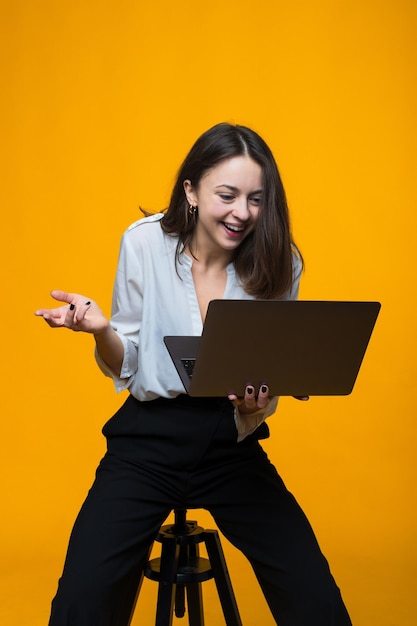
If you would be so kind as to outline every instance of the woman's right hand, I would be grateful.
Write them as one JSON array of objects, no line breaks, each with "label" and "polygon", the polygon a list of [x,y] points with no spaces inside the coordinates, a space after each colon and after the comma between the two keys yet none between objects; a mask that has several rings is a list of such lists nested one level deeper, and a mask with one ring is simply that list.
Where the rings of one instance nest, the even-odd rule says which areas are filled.
[{"label": "woman's right hand", "polygon": [[86,297],[79,294],[65,292],[58,290],[52,290],[51,295],[55,300],[65,303],[61,306],[49,309],[38,309],[34,315],[42,317],[47,322],[50,327],[55,328],[65,327],[74,331],[80,331],[98,335],[105,331],[109,326],[109,322],[95,302]]}]

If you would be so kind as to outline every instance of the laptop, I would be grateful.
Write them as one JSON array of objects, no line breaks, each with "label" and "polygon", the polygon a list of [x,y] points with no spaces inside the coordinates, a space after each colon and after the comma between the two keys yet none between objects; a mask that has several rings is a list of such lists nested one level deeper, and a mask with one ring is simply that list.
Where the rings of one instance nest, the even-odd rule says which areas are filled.
[{"label": "laptop", "polygon": [[310,396],[347,395],[352,392],[363,359],[381,306],[378,302],[246,300],[214,300],[209,303],[202,336],[165,336],[164,341],[183,384],[185,391],[191,396],[227,396],[230,392],[243,397],[245,387],[251,383],[257,390],[261,384],[268,384],[271,395]]}]

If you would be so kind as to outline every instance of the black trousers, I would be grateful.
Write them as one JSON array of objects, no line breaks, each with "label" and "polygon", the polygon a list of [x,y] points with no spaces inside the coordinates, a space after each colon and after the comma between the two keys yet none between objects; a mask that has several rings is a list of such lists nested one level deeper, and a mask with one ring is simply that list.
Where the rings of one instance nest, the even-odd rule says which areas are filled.
[{"label": "black trousers", "polygon": [[76,521],[71,537],[63,573],[52,608],[49,626],[127,626],[137,587],[148,551],[162,523],[173,508],[201,508],[209,510],[222,533],[249,559],[278,626],[347,626],[351,624],[340,594],[306,517],[268,459],[258,440],[268,430],[265,423],[256,434],[237,444],[232,404],[226,399],[206,398],[193,399],[185,395],[172,400],[160,399],[150,402],[139,402],[131,396],[102,429],[108,443],[108,450],[97,470],[96,478]]}]

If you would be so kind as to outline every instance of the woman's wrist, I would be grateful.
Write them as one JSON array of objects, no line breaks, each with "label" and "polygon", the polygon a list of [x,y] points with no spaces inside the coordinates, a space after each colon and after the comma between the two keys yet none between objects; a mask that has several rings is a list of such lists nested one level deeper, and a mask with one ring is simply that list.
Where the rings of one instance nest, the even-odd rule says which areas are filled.
[{"label": "woman's wrist", "polygon": [[104,338],[105,335],[109,335],[112,334],[113,330],[108,319],[106,318],[102,328],[98,329],[93,333],[95,338],[99,337]]}]

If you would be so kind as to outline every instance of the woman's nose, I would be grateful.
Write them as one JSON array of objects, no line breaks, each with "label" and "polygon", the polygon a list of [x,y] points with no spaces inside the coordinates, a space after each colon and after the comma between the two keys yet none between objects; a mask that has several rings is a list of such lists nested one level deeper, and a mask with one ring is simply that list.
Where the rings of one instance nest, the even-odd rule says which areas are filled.
[{"label": "woman's nose", "polygon": [[239,198],[234,205],[233,210],[233,215],[242,221],[246,221],[250,217],[249,204],[248,200],[245,198]]}]

